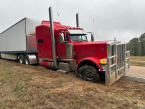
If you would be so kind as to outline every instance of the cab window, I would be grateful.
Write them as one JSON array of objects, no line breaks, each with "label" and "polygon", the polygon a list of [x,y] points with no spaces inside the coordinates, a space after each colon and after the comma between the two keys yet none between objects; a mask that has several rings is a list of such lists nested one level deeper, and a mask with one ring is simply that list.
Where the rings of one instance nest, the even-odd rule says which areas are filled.
[{"label": "cab window", "polygon": [[43,44],[43,39],[38,39],[38,44]]}]

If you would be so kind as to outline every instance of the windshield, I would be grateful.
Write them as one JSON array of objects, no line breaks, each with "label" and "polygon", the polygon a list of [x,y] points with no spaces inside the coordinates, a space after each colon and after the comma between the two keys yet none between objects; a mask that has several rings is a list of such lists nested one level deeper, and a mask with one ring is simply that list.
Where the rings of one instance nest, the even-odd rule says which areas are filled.
[{"label": "windshield", "polygon": [[85,35],[80,34],[82,35],[79,34],[70,34],[70,37],[72,42],[75,41],[88,41],[87,38],[87,36]]}]

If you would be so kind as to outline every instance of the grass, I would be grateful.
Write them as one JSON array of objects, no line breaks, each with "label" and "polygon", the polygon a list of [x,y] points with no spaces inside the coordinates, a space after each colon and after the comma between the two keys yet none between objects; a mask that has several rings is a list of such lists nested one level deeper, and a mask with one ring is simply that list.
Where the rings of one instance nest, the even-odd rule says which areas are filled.
[{"label": "grass", "polygon": [[142,61],[145,61],[145,56],[130,56],[130,65],[133,66],[140,66],[145,67],[145,62]]},{"label": "grass", "polygon": [[[137,105],[142,103],[139,102],[138,104],[133,104],[134,99],[144,102],[145,102],[145,85],[140,83],[129,82],[126,80],[118,81],[114,86],[108,87],[98,83],[94,83],[77,78],[72,73],[64,74],[59,72],[55,72],[51,70],[49,70],[39,66],[41,70],[39,72],[32,69],[30,71],[30,69],[18,66],[14,66],[14,61],[13,64],[9,64],[8,61],[4,61],[0,60],[0,95],[0,108],[8,108],[25,109],[32,108],[43,109],[41,108],[48,109],[127,109],[131,108],[134,109],[138,109],[143,106]],[[133,98],[129,101],[128,100],[129,98]],[[33,68],[35,69],[38,67],[36,66]],[[143,98],[138,98],[141,96]]]},{"label": "grass", "polygon": [[130,61],[130,65],[133,66],[140,66],[145,67],[145,62],[134,61]]},{"label": "grass", "polygon": [[130,60],[134,60],[141,61],[145,61],[145,56],[130,56]]}]

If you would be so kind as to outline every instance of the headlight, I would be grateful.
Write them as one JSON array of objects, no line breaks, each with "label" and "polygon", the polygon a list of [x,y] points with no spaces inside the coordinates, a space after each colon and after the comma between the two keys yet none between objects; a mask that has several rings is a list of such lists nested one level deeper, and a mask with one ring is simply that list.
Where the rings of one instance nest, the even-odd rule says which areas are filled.
[{"label": "headlight", "polygon": [[107,64],[107,59],[101,59],[100,62],[100,64]]}]

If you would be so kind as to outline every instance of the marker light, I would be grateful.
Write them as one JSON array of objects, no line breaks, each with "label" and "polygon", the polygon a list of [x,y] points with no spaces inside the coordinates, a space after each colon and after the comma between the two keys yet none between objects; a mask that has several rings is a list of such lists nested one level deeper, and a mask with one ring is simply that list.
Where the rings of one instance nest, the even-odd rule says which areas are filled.
[{"label": "marker light", "polygon": [[114,57],[114,62],[116,59],[116,57]]},{"label": "marker light", "polygon": [[107,59],[101,59],[100,62],[100,64],[107,64]]}]

